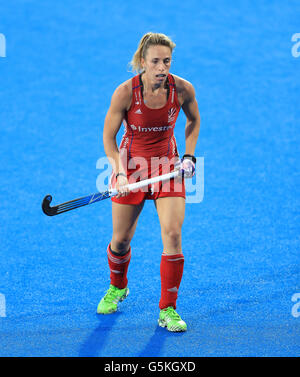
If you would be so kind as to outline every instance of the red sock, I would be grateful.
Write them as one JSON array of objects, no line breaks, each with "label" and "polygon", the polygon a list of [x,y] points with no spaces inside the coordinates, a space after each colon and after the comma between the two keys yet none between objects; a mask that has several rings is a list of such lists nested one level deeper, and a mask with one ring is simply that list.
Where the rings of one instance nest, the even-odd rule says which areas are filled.
[{"label": "red sock", "polygon": [[160,269],[161,279],[161,296],[159,304],[159,307],[161,310],[170,306],[173,306],[176,310],[176,303],[178,292],[183,273],[184,262],[184,258],[183,254],[179,254],[171,255],[162,254],[161,261]]},{"label": "red sock", "polygon": [[110,276],[111,284],[120,289],[127,287],[128,280],[127,279],[127,272],[131,256],[131,246],[128,252],[124,255],[123,256],[119,256],[112,254],[111,249],[109,244],[107,251],[109,267],[110,269]]}]

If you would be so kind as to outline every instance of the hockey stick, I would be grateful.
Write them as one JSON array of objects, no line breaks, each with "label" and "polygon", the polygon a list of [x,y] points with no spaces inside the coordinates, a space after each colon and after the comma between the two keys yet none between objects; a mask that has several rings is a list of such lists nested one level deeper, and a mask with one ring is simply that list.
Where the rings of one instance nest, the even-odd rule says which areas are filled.
[{"label": "hockey stick", "polygon": [[[86,196],[63,203],[50,207],[50,204],[52,200],[52,195],[46,195],[42,203],[42,209],[45,214],[49,216],[54,216],[59,214],[65,212],[72,210],[76,208],[91,204],[117,195],[118,191],[115,189],[111,189],[104,192],[100,192]],[[151,178],[127,185],[127,188],[131,191],[141,188],[154,183],[168,180],[174,178],[179,175],[180,169],[166,174]]]}]

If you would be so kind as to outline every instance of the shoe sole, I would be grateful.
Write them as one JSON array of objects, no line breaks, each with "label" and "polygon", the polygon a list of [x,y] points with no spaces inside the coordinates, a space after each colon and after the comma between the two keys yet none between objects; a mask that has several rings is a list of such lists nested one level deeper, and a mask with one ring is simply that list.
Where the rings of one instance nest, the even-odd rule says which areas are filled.
[{"label": "shoe sole", "polygon": [[159,319],[158,321],[158,325],[163,328],[167,328],[168,331],[173,332],[183,332],[187,331],[187,328],[184,329],[176,327],[176,326],[168,328],[167,323],[164,321]]},{"label": "shoe sole", "polygon": [[[97,310],[97,314],[101,314],[106,315],[115,313],[118,309],[118,306],[116,309],[108,312],[98,312]],[[121,302],[125,300],[129,294],[129,287],[123,296],[122,296],[118,302]]]}]

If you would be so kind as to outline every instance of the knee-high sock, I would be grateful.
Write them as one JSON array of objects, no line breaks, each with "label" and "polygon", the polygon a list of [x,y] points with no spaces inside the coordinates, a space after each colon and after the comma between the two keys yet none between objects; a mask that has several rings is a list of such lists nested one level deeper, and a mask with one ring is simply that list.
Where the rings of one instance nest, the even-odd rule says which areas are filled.
[{"label": "knee-high sock", "polygon": [[128,280],[127,279],[127,273],[129,264],[131,257],[131,246],[128,251],[125,255],[119,256],[116,255],[111,252],[110,243],[107,249],[107,251],[108,260],[110,271],[110,276],[111,284],[120,289],[127,287]]},{"label": "knee-high sock", "polygon": [[182,253],[173,255],[162,254],[160,267],[161,281],[161,297],[159,303],[159,308],[162,309],[172,306],[176,309],[176,301],[178,296],[178,292],[182,277],[183,273],[184,261],[184,257]]}]

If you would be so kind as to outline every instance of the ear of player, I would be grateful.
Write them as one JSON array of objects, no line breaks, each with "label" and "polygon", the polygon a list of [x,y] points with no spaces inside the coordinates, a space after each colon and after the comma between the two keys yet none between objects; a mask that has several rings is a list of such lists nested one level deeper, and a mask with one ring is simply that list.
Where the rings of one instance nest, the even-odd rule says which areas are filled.
[{"label": "ear of player", "polygon": [[195,175],[196,157],[192,155],[188,154],[186,154],[182,157],[181,162],[181,169],[182,175],[186,178],[191,178]]}]

